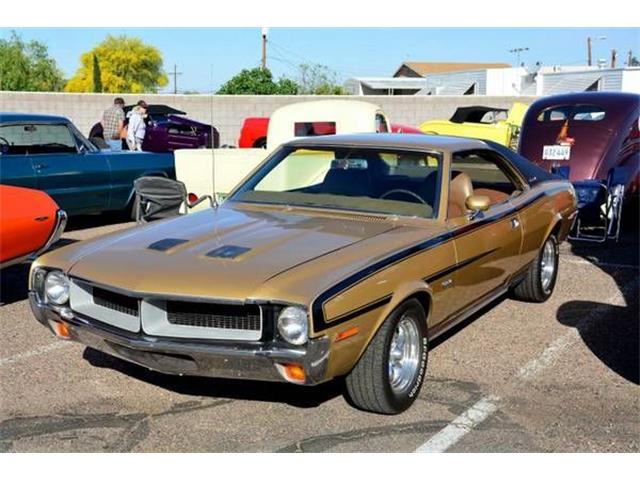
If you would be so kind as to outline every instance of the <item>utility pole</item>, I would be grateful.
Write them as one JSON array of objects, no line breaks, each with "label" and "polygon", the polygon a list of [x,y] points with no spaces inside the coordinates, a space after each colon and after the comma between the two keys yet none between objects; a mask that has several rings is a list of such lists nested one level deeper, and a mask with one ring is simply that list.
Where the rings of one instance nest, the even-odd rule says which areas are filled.
[{"label": "utility pole", "polygon": [[263,27],[261,31],[262,37],[262,54],[261,67],[264,71],[267,67],[266,62],[266,50],[267,38],[268,28],[264,27]]},{"label": "utility pole", "polygon": [[606,40],[608,38],[605,36],[600,36],[593,38],[591,36],[587,37],[587,64],[588,66],[592,66],[592,44],[593,40]]},{"label": "utility pole", "polygon": [[177,69],[177,65],[174,64],[174,67],[173,72],[172,72],[169,74],[173,76],[174,94],[177,94],[178,90],[177,85],[177,79],[178,75],[182,75],[182,72],[178,72]]},{"label": "utility pole", "polygon": [[527,47],[520,47],[516,48],[509,50],[509,53],[515,53],[517,57],[517,66],[519,67],[521,66],[520,61],[520,56],[521,52],[524,52],[529,50],[529,48]]},{"label": "utility pole", "polygon": [[614,49],[612,49],[611,52],[611,68],[615,68],[616,66],[617,55],[617,51]]},{"label": "utility pole", "polygon": [[629,50],[628,54],[627,65],[628,67],[632,66],[632,61],[633,55],[632,50]]}]

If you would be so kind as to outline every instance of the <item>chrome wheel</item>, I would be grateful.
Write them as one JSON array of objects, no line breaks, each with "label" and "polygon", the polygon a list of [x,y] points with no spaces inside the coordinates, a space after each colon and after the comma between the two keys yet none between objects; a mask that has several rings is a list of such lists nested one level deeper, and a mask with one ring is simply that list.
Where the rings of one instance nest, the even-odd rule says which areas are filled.
[{"label": "chrome wheel", "polygon": [[404,315],[400,320],[396,326],[390,345],[388,365],[389,382],[392,389],[396,393],[403,393],[412,384],[419,367],[420,359],[420,347],[421,343],[417,320],[410,316]]},{"label": "chrome wheel", "polygon": [[555,247],[552,241],[547,241],[544,246],[541,258],[540,273],[542,289],[547,293],[554,278],[556,266],[556,256]]}]

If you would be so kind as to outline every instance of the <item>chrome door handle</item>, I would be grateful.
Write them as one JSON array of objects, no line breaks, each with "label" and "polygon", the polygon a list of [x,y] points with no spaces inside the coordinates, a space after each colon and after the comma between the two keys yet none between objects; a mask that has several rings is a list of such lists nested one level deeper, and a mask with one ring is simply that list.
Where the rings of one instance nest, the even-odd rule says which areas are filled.
[{"label": "chrome door handle", "polygon": [[520,226],[520,222],[517,218],[513,218],[512,220],[511,218],[511,227],[512,229],[516,229]]},{"label": "chrome door handle", "polygon": [[47,164],[41,163],[37,163],[33,166],[37,169],[41,169],[49,167],[48,166]]}]

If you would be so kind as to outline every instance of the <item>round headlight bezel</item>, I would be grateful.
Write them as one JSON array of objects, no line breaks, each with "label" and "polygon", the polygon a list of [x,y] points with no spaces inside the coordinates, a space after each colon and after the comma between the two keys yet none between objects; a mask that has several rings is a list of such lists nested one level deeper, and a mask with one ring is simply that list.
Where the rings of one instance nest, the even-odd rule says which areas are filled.
[{"label": "round headlight bezel", "polygon": [[70,282],[66,274],[59,270],[53,270],[46,274],[44,285],[44,296],[47,302],[58,306],[62,306],[68,303],[69,297]]},{"label": "round headlight bezel", "polygon": [[309,328],[308,321],[308,313],[304,308],[297,306],[287,306],[279,313],[277,321],[277,329],[281,337],[290,344],[298,346],[303,345],[308,341]]}]

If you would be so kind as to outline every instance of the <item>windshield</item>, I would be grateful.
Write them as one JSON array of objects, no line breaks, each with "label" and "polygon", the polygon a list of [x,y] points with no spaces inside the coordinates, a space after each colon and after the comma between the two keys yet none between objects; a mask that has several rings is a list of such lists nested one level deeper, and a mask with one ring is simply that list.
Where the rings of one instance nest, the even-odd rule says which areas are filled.
[{"label": "windshield", "polygon": [[430,218],[437,217],[442,161],[442,154],[438,152],[418,152],[362,148],[328,147],[307,149],[284,147],[276,152],[250,179],[230,196],[228,201],[359,211],[364,212]]}]

